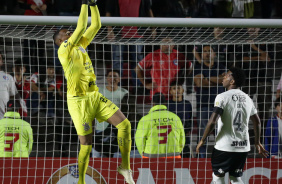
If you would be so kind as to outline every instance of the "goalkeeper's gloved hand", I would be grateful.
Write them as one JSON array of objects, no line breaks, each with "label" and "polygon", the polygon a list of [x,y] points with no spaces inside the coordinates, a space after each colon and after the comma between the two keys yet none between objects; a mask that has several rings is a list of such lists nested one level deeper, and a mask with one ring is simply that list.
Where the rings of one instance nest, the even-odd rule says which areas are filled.
[{"label": "goalkeeper's gloved hand", "polygon": [[89,6],[96,6],[97,4],[97,0],[88,0],[89,4]]}]

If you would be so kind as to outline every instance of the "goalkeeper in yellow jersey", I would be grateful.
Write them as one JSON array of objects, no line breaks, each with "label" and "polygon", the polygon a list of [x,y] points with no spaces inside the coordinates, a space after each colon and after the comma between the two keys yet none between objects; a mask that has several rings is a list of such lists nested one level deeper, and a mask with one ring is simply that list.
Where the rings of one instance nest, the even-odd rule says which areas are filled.
[{"label": "goalkeeper in yellow jersey", "polygon": [[[122,163],[118,168],[118,172],[123,175],[127,183],[131,184],[135,184],[132,177],[132,172],[130,168],[131,134],[131,126],[128,120],[119,109],[118,107],[100,93],[96,84],[96,78],[92,64],[92,63],[85,49],[91,42],[101,26],[99,11],[96,5],[96,0],[82,0],[82,5],[80,15],[78,20],[77,27],[73,33],[71,33],[65,29],[58,30],[53,37],[54,41],[59,47],[58,52],[58,56],[64,70],[68,88],[67,93],[68,110],[73,120],[81,145],[78,158],[79,174],[79,179],[78,184],[85,184],[85,174],[88,166],[90,153],[92,149],[92,135],[93,137],[92,123],[95,117],[100,122],[106,121],[115,126],[118,130],[118,142],[122,157]],[[88,2],[91,10],[91,24],[90,26],[86,31],[88,18]]]}]

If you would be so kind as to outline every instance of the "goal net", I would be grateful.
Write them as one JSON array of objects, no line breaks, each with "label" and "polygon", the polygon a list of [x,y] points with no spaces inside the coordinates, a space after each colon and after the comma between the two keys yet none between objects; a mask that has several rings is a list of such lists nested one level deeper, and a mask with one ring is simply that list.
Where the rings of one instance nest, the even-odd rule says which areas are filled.
[{"label": "goal net", "polygon": [[[254,147],[254,134],[253,123],[249,121],[249,129],[251,148],[246,161],[243,177],[244,183],[280,183],[282,176],[280,154],[281,138],[279,111],[280,83],[282,61],[282,22],[269,20],[215,19],[158,19],[102,18],[102,27],[87,49],[94,68],[100,93],[116,104],[131,122],[132,130],[131,166],[135,182],[139,184],[200,184],[212,182],[212,170],[210,160],[216,136],[216,131],[211,134],[198,155],[195,148],[203,133],[204,129],[213,110],[215,96],[224,91],[221,81],[224,74],[231,67],[235,66],[244,69],[247,78],[242,90],[252,98],[261,120],[261,141],[271,153],[270,158],[261,158]],[[76,183],[78,179],[77,159],[79,151],[78,137],[68,110],[66,98],[67,88],[62,68],[57,56],[58,47],[54,45],[52,37],[56,30],[63,28],[74,31],[77,18],[51,17],[47,20],[26,17],[22,20],[2,16],[0,20],[0,49],[3,65],[0,61],[1,95],[8,79],[15,83],[15,88],[8,89],[9,99],[21,99],[21,107],[19,111],[21,118],[29,123],[33,131],[33,147],[29,157],[0,158],[0,182],[5,183],[51,184],[58,183]],[[117,141],[117,129],[106,122],[93,121],[94,130],[93,145],[85,183],[108,183],[125,183],[123,178],[115,171],[121,160]],[[169,138],[171,130],[168,125],[163,126],[159,125],[159,133],[154,137],[149,130],[141,127],[142,117],[157,110],[152,98],[158,96],[160,92],[167,102],[161,102],[181,119],[185,145],[179,151],[178,135],[174,132],[175,140]],[[159,153],[159,158],[141,158],[154,156],[163,143],[169,151],[173,146],[176,151],[172,154]],[[143,145],[143,140],[151,136],[159,141],[157,145]],[[16,143],[15,137],[10,135],[10,138],[3,138],[5,147],[9,147]],[[6,103],[8,97],[0,96],[1,103]],[[0,112],[5,110],[5,106],[0,106]],[[157,119],[152,119],[152,123],[161,121]],[[232,126],[241,126],[239,121]],[[170,121],[169,117],[161,122]],[[144,155],[138,152],[143,149]],[[225,176],[226,184],[229,176]],[[147,136],[138,137],[143,134]],[[233,143],[239,145],[244,143]]]}]

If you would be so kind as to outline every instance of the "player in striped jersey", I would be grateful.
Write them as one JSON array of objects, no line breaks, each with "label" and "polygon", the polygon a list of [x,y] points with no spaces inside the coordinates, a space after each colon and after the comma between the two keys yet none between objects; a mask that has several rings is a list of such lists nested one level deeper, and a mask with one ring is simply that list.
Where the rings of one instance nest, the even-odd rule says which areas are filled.
[{"label": "player in striped jersey", "polygon": [[242,184],[243,182],[241,178],[248,152],[250,151],[250,145],[248,127],[249,119],[251,119],[254,125],[255,141],[255,146],[260,155],[267,158],[268,154],[260,142],[261,125],[260,120],[257,114],[257,111],[251,98],[239,88],[245,83],[245,74],[243,70],[238,68],[231,68],[226,74],[223,79],[223,86],[228,90],[218,95],[215,100],[214,111],[211,116],[207,125],[203,136],[196,149],[197,153],[199,153],[199,149],[205,142],[207,137],[214,129],[217,123],[217,135],[214,148],[211,159],[213,172],[213,180],[215,184],[224,184],[224,177],[226,172],[229,172],[230,180],[232,184]]}]

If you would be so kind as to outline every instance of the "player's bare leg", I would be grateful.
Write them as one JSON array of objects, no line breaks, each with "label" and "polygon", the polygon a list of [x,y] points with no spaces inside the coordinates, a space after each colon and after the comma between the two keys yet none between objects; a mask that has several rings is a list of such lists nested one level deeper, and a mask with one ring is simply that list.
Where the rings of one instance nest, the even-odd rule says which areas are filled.
[{"label": "player's bare leg", "polygon": [[107,121],[118,129],[118,133],[117,137],[118,139],[118,143],[120,150],[122,158],[122,162],[120,166],[118,168],[118,172],[122,175],[123,175],[127,183],[131,184],[135,184],[135,183],[132,177],[132,172],[130,168],[130,160],[131,142],[132,144],[131,135],[131,125],[129,121],[119,109],[114,115],[110,117]]},{"label": "player's bare leg", "polygon": [[85,181],[85,177],[86,171],[88,167],[89,161],[89,156],[92,149],[92,138],[93,134],[92,133],[84,136],[79,135],[80,145],[80,150],[78,158],[78,162],[79,178],[78,184],[86,184]]}]

